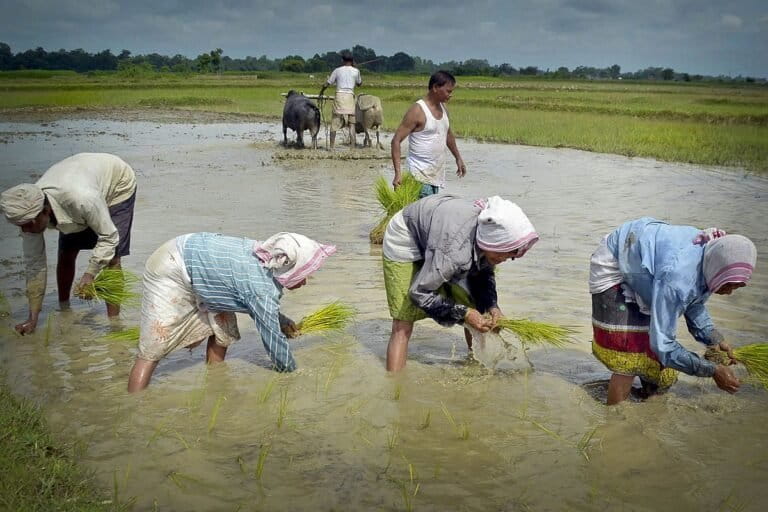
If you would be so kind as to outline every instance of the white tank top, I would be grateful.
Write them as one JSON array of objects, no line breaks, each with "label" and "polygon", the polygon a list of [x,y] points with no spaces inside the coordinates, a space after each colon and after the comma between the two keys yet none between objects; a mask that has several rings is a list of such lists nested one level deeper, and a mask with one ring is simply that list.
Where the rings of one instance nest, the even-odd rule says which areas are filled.
[{"label": "white tank top", "polygon": [[424,128],[420,131],[410,133],[409,138],[409,152],[407,160],[407,166],[416,179],[421,182],[440,187],[445,187],[445,172],[443,167],[449,123],[448,114],[441,102],[440,106],[442,113],[442,118],[438,120],[432,114],[429,108],[424,101],[420,99],[416,102],[424,112],[426,120]]}]

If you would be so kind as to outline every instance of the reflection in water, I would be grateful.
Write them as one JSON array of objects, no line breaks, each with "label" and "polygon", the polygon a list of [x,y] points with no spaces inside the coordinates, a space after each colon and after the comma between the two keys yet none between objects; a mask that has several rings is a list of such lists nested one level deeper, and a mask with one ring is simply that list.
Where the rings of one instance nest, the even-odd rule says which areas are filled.
[{"label": "reflection in water", "polygon": [[[138,171],[139,186],[132,252],[123,265],[138,273],[150,253],[165,240],[186,232],[209,230],[264,239],[276,231],[294,230],[337,245],[340,251],[302,289],[284,294],[283,311],[294,319],[337,297],[358,307],[359,322],[345,334],[326,339],[311,337],[293,342],[300,371],[282,376],[267,370],[268,360],[248,317],[239,316],[243,340],[232,347],[226,363],[206,370],[201,349],[175,352],[160,364],[148,391],[131,397],[124,391],[135,348],[103,339],[112,328],[100,306],[74,300],[70,310],[58,311],[51,281],[40,329],[32,337],[16,337],[11,328],[25,313],[19,239],[15,227],[0,222],[0,275],[13,317],[2,316],[0,358],[11,389],[42,404],[54,430],[85,445],[82,459],[110,490],[117,481],[121,499],[137,496],[137,509],[186,510],[368,510],[607,510],[720,509],[757,510],[768,494],[763,483],[768,475],[768,453],[763,447],[763,426],[768,420],[766,393],[747,385],[733,398],[717,390],[713,382],[684,376],[668,395],[607,410],[595,397],[608,373],[589,353],[590,303],[586,286],[588,258],[601,236],[626,219],[648,214],[674,223],[718,227],[750,236],[758,246],[759,260],[752,284],[729,298],[712,297],[709,311],[733,344],[764,341],[768,319],[768,240],[764,226],[768,181],[750,175],[573,151],[460,142],[469,173],[464,180],[449,179],[448,191],[473,198],[497,193],[522,205],[542,237],[526,258],[501,265],[498,276],[500,303],[505,313],[575,326],[580,342],[565,350],[540,350],[527,353],[535,371],[527,373],[492,372],[467,359],[461,329],[444,329],[427,320],[416,325],[406,371],[393,377],[382,370],[390,327],[380,267],[380,248],[368,245],[368,231],[379,215],[371,193],[375,177],[391,173],[387,160],[271,160],[281,129],[269,124],[168,125],[72,120],[41,125],[4,123],[0,189],[34,177],[56,161],[78,151],[106,150],[120,155]],[[123,314],[124,327],[139,323],[136,310]],[[681,338],[688,348],[700,348],[681,330]],[[54,261],[55,239],[49,235],[49,262]]]}]

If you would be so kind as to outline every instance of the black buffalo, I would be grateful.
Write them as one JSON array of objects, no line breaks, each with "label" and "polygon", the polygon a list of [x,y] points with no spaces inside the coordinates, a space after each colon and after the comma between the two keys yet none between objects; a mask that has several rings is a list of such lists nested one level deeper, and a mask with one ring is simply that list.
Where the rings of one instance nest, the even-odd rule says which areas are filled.
[{"label": "black buffalo", "polygon": [[287,145],[287,129],[290,128],[296,132],[296,145],[300,148],[304,148],[303,137],[304,130],[309,130],[312,138],[312,145],[313,149],[317,149],[317,137],[320,127],[320,112],[318,108],[312,101],[296,91],[292,90],[288,92],[283,112],[282,122],[284,138],[284,145]]}]

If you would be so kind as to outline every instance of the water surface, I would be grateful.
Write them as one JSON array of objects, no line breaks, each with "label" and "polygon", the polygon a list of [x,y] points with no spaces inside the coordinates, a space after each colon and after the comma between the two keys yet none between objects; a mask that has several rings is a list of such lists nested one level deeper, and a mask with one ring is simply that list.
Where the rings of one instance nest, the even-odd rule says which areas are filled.
[{"label": "water surface", "polygon": [[[305,288],[284,294],[283,311],[294,319],[337,297],[356,306],[359,322],[345,334],[328,339],[311,336],[293,343],[300,370],[287,376],[271,372],[259,338],[247,316],[239,316],[243,339],[230,349],[226,364],[206,370],[202,348],[178,351],[160,363],[148,391],[131,397],[124,390],[136,349],[103,338],[112,328],[100,306],[74,300],[70,310],[58,309],[52,263],[44,313],[36,335],[21,338],[11,328],[26,316],[18,229],[0,221],[0,277],[12,313],[1,318],[0,361],[13,391],[40,403],[54,431],[65,440],[78,440],[81,461],[111,491],[117,481],[119,501],[136,500],[136,509],[185,510],[669,510],[760,510],[767,497],[768,457],[763,426],[768,422],[768,393],[747,385],[734,397],[719,391],[712,381],[683,376],[668,394],[645,403],[629,403],[609,409],[594,398],[608,373],[590,354],[590,300],[586,287],[589,256],[601,237],[624,220],[648,214],[673,223],[713,226],[750,236],[758,246],[758,265],[751,285],[729,297],[712,297],[708,306],[721,331],[736,345],[765,341],[768,313],[767,180],[744,173],[581,152],[458,141],[469,171],[465,179],[450,178],[447,190],[472,198],[498,194],[522,205],[542,237],[526,258],[501,265],[498,277],[500,305],[506,314],[575,326],[578,340],[570,349],[529,351],[535,370],[529,373],[491,372],[468,359],[461,330],[423,321],[413,331],[407,370],[393,378],[383,368],[390,325],[380,269],[381,247],[369,245],[367,233],[379,215],[371,189],[377,175],[392,176],[387,157],[350,160],[321,158],[279,158],[280,127],[273,124],[163,124],[148,122],[64,120],[48,123],[0,123],[0,189],[34,179],[53,163],[80,150],[118,153],[137,170],[139,186],[131,253],[124,266],[140,274],[145,259],[164,241],[184,232],[214,231],[263,239],[278,231],[297,231],[339,248]],[[138,311],[128,310],[120,321],[124,327],[138,324]],[[48,233],[49,263],[55,262],[56,237]],[[688,348],[702,350],[682,328],[681,340]]]}]

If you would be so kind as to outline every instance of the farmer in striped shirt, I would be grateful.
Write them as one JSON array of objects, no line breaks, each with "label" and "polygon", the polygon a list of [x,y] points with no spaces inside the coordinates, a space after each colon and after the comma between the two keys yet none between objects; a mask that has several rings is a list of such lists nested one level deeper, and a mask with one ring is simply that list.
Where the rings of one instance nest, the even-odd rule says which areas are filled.
[{"label": "farmer in striped shirt", "polygon": [[195,233],[178,237],[167,242],[154,252],[147,261],[143,281],[144,293],[142,303],[139,352],[129,378],[128,391],[133,392],[146,388],[158,361],[177,348],[185,347],[192,348],[207,338],[206,362],[223,362],[229,345],[240,338],[235,312],[249,313],[261,336],[264,347],[276,371],[292,371],[297,367],[286,338],[296,336],[296,325],[280,313],[279,304],[284,288],[291,290],[304,286],[307,277],[321,266],[326,258],[334,253],[337,248],[318,243],[302,235],[294,233],[279,233],[262,242],[210,233]]}]

